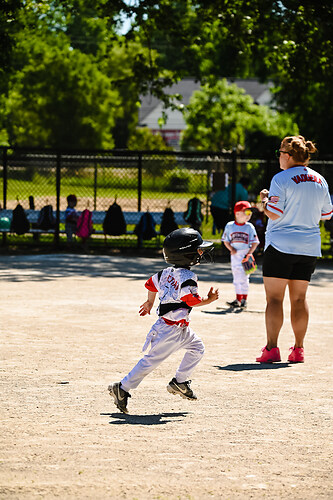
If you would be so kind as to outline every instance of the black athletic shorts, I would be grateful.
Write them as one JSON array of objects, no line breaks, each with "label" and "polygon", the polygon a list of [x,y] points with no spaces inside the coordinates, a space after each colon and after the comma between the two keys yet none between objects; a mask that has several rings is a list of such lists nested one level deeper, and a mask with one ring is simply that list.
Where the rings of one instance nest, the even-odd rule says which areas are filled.
[{"label": "black athletic shorts", "polygon": [[269,245],[267,249],[265,250],[263,260],[263,277],[271,277],[295,280],[310,281],[312,273],[314,272],[316,265],[317,257],[290,254],[281,252]]}]

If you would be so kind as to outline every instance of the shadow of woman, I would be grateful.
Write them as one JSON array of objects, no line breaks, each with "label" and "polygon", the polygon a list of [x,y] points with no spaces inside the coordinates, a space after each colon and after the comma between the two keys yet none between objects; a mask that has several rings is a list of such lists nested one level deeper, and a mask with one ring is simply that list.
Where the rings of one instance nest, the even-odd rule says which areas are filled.
[{"label": "shadow of woman", "polygon": [[241,363],[228,365],[224,366],[219,366],[217,365],[213,367],[219,370],[230,371],[253,371],[264,370],[277,369],[286,368],[290,366],[291,364],[287,362],[283,363]]}]

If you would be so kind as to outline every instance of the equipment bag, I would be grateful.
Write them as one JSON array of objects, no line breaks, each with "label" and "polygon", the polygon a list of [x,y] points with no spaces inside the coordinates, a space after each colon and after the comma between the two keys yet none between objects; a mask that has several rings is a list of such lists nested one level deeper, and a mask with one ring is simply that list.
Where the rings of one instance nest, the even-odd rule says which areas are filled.
[{"label": "equipment bag", "polygon": [[45,205],[41,210],[38,217],[37,224],[37,228],[45,230],[54,229],[56,225],[56,220],[53,214],[53,210],[52,205]]},{"label": "equipment bag", "polygon": [[203,216],[201,212],[201,209],[202,203],[198,198],[194,197],[188,201],[188,206],[186,211],[184,214],[184,220],[192,226],[200,226],[203,220]]},{"label": "equipment bag", "polygon": [[149,240],[157,236],[157,234],[155,230],[155,222],[151,214],[147,211],[141,217],[139,222],[136,226],[134,232],[140,239],[145,240]]},{"label": "equipment bag", "polygon": [[85,209],[80,215],[77,222],[76,235],[84,239],[88,239],[93,232],[92,216],[92,212],[90,210],[86,209]]},{"label": "equipment bag", "polygon": [[19,203],[13,211],[12,215],[12,219],[10,228],[11,232],[15,232],[17,235],[21,235],[29,231],[30,227],[30,224],[23,208]]},{"label": "equipment bag", "polygon": [[178,225],[175,220],[175,216],[173,210],[169,207],[167,207],[164,212],[163,214],[161,223],[160,228],[160,233],[165,236],[166,236],[173,231],[177,229],[178,229]]},{"label": "equipment bag", "polygon": [[103,222],[103,226],[104,234],[116,236],[121,235],[126,233],[126,224],[122,209],[115,201],[108,209]]}]

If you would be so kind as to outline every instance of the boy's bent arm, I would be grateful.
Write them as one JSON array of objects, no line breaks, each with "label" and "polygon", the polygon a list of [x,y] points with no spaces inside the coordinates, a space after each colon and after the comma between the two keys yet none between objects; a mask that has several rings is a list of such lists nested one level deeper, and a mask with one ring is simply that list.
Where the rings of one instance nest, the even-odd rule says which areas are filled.
[{"label": "boy's bent arm", "polygon": [[219,298],[219,290],[217,289],[213,290],[213,287],[211,287],[208,293],[206,298],[204,298],[198,303],[194,305],[193,306],[193,307],[197,307],[207,305],[216,300]]},{"label": "boy's bent arm", "polygon": [[154,304],[155,299],[157,292],[155,292],[148,290],[148,296],[147,301],[142,304],[139,311],[140,316],[145,316],[146,314],[150,314],[150,312]]},{"label": "boy's bent arm", "polygon": [[252,244],[247,254],[247,255],[252,254],[253,254],[255,250],[259,244],[260,243],[255,242],[253,243]]}]

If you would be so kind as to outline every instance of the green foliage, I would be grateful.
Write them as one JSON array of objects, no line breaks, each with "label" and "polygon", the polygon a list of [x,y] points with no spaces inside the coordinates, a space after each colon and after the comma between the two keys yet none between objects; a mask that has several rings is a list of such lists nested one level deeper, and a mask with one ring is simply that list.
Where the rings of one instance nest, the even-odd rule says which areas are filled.
[{"label": "green foliage", "polygon": [[211,150],[216,151],[237,149],[244,150],[247,134],[259,131],[268,136],[280,136],[286,133],[298,133],[297,127],[292,121],[291,117],[274,112],[267,107],[254,104],[253,99],[242,90],[234,84],[229,84],[223,79],[213,84],[204,84],[201,89],[193,94],[184,116],[186,121],[187,127],[182,136],[181,144],[184,149]]},{"label": "green foliage", "polygon": [[115,113],[119,98],[117,92],[112,89],[109,81],[88,56],[72,49],[63,37],[50,35],[48,40],[41,40],[37,37],[31,37],[20,40],[18,47],[18,58],[25,58],[25,65],[13,77],[7,105],[9,128],[11,143],[21,146],[34,146],[76,148],[113,147],[113,141],[111,132],[115,122]]},{"label": "green foliage", "polygon": [[166,150],[171,150],[171,148],[167,146],[163,138],[160,134],[153,134],[150,129],[145,127],[135,129],[135,130],[129,139],[128,144],[128,148],[131,150],[157,150],[162,151]]},{"label": "green foliage", "polygon": [[[0,109],[0,140],[23,145],[58,145],[62,147],[126,147],[137,123],[137,105],[140,95],[149,93],[161,99],[166,107],[172,106],[173,97],[166,94],[166,87],[186,76],[194,76],[204,84],[219,80],[223,77],[251,77],[274,81],[276,108],[291,114],[291,118],[252,111],[242,95],[243,116],[238,107],[235,128],[224,113],[225,135],[218,140],[216,129],[211,140],[205,122],[200,119],[203,135],[202,141],[192,138],[188,147],[202,147],[201,142],[227,147],[255,143],[258,131],[269,137],[281,136],[281,130],[295,130],[295,120],[302,134],[317,141],[320,152],[330,152],[333,123],[332,103],[333,99],[333,45],[332,40],[333,20],[333,3],[327,0],[287,1],[283,2],[262,0],[234,0],[219,2],[215,0],[164,0],[160,2],[141,0],[136,2],[95,0],[42,1],[34,0],[6,0],[2,5],[2,15],[0,19],[0,93],[7,102]],[[124,14],[132,18],[132,27],[126,35],[119,35],[120,20]]]}]

